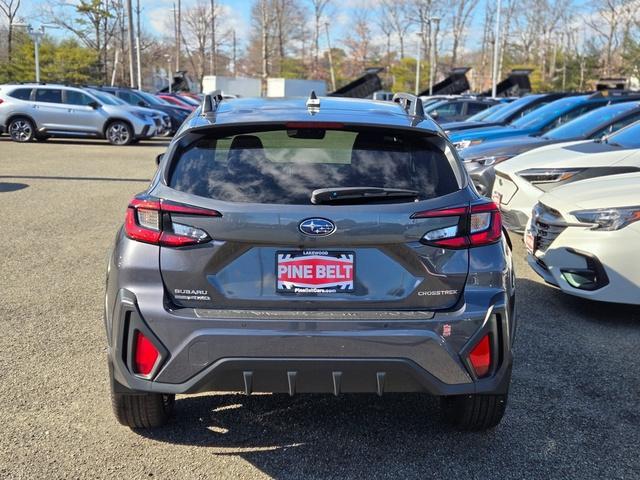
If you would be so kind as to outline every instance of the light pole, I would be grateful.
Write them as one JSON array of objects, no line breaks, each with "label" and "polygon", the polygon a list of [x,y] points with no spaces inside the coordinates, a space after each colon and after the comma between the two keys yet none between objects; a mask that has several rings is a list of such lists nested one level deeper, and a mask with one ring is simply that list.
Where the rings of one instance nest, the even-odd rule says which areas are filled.
[{"label": "light pole", "polygon": [[436,35],[437,27],[440,21],[440,17],[430,17],[429,19],[431,39],[430,58],[430,64],[429,87],[429,96],[433,95],[433,89],[435,73],[436,53]]},{"label": "light pole", "polygon": [[420,83],[421,58],[421,36],[419,31],[417,34],[417,58],[416,56],[417,61],[416,68],[415,91],[415,96],[419,95],[420,89],[419,85]]},{"label": "light pole", "polygon": [[59,27],[55,25],[47,24],[42,24],[37,28],[34,29],[31,24],[17,23],[13,24],[13,26],[18,27],[22,27],[26,28],[29,35],[34,42],[34,49],[35,71],[36,82],[39,83],[40,81],[39,48],[42,39],[44,36],[47,28],[50,29],[58,29]]},{"label": "light pole", "polygon": [[496,97],[497,93],[498,62],[499,62],[500,35],[500,24],[501,4],[501,0],[497,0],[496,20],[494,40],[493,70],[492,77],[492,97]]},{"label": "light pole", "polygon": [[165,58],[167,62],[167,75],[168,83],[169,93],[172,93],[172,82],[171,67],[172,59],[170,55],[166,54],[165,53]]},{"label": "light pole", "polygon": [[332,86],[332,91],[336,91],[336,85],[334,68],[333,63],[332,52],[329,33],[329,23],[325,21],[325,30],[327,39],[328,51],[328,55],[330,70],[330,74]]}]

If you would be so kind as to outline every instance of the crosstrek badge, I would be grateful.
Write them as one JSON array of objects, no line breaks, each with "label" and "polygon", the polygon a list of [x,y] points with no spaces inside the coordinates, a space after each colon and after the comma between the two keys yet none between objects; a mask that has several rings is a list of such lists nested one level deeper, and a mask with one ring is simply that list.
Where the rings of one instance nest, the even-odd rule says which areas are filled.
[{"label": "crosstrek badge", "polygon": [[303,251],[294,252],[277,252],[276,272],[277,276],[277,291],[283,293],[324,293],[353,292],[354,278],[354,252]]}]

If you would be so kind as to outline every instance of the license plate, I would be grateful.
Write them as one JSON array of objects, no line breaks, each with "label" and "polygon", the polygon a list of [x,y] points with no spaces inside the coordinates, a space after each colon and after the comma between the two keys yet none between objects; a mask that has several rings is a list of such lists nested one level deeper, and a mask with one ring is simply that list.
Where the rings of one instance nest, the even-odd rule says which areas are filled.
[{"label": "license plate", "polygon": [[492,200],[498,207],[501,205],[502,199],[502,194],[498,192],[493,192],[492,196]]},{"label": "license plate", "polygon": [[307,294],[312,293],[350,293],[354,291],[355,263],[355,252],[338,251],[305,250],[307,251],[276,251],[276,276],[277,280],[276,289],[277,293]]},{"label": "license plate", "polygon": [[527,229],[525,233],[524,240],[525,245],[528,252],[528,253],[532,254],[535,252],[536,248],[536,238],[533,233],[530,229]]}]

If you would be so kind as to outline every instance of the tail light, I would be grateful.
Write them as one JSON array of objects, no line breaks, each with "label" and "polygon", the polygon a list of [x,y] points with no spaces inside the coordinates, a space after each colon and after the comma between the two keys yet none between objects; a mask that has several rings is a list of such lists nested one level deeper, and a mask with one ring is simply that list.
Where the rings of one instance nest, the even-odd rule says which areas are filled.
[{"label": "tail light", "polygon": [[489,334],[485,334],[482,338],[469,353],[469,360],[478,378],[481,378],[485,376],[489,373],[491,362],[491,348]]},{"label": "tail light", "polygon": [[159,199],[134,197],[127,208],[125,223],[125,233],[131,239],[146,243],[163,246],[174,247],[193,245],[210,241],[211,239],[205,231],[198,228],[173,221],[172,214],[221,217],[218,211],[189,206]]},{"label": "tail light", "polygon": [[492,244],[500,240],[502,233],[502,225],[500,213],[495,203],[491,202],[477,205],[419,212],[413,214],[411,218],[458,217],[458,222],[454,225],[429,231],[423,237],[423,242],[428,244],[446,248],[461,248],[474,247]]},{"label": "tail light", "polygon": [[135,330],[133,360],[133,367],[134,373],[142,375],[149,375],[152,371],[159,357],[159,351],[150,340],[139,331]]}]

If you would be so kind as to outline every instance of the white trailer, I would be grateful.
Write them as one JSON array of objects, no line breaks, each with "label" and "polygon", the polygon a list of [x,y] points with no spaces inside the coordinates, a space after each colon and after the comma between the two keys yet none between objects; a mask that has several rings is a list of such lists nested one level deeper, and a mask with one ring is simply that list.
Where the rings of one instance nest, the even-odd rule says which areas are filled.
[{"label": "white trailer", "polygon": [[244,77],[210,76],[204,76],[203,81],[203,93],[209,93],[216,90],[220,90],[223,94],[236,95],[244,97],[259,97],[261,94],[261,83],[260,79]]},{"label": "white trailer", "polygon": [[318,80],[304,80],[296,79],[274,78],[268,78],[267,83],[267,97],[308,97],[311,91],[315,91],[318,96],[324,96],[327,92],[326,82]]}]

